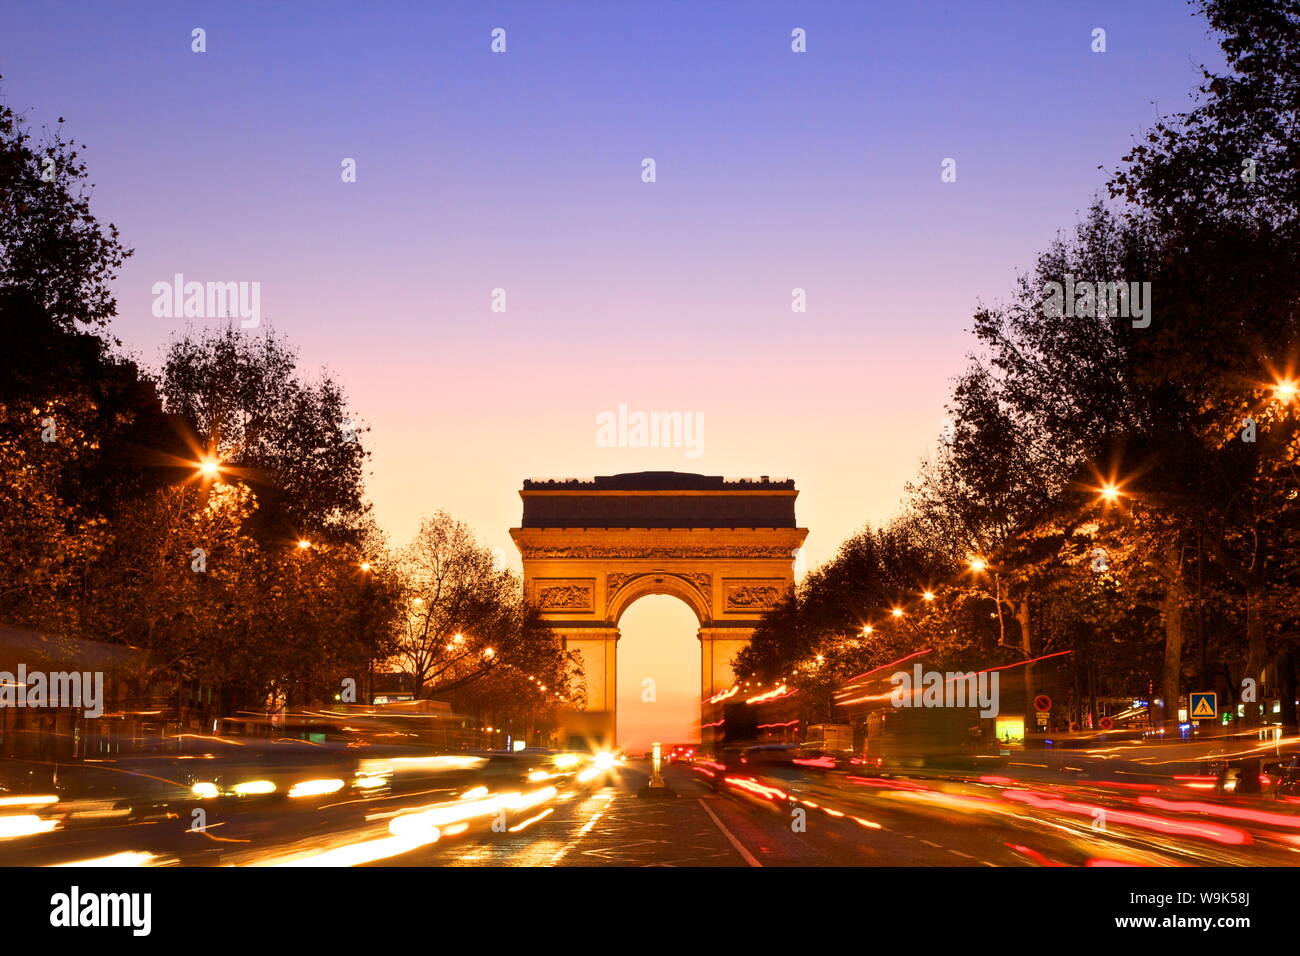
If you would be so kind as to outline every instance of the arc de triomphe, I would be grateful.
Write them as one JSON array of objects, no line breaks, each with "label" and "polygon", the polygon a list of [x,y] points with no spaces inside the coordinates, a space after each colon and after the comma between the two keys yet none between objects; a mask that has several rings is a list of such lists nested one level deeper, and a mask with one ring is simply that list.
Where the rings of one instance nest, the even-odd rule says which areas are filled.
[{"label": "arc de triomphe", "polygon": [[671,472],[640,472],[580,480],[527,480],[522,488],[523,520],[510,532],[522,556],[525,594],[569,649],[581,654],[587,690],[587,709],[564,715],[561,737],[582,736],[612,745],[616,739],[616,652],[621,614],[638,598],[653,594],[673,595],[688,604],[700,621],[702,699],[732,684],[731,660],[749,639],[757,623],[792,585],[795,554],[808,532],[795,523],[795,489],[793,480],[747,479],[729,481],[719,477]]}]

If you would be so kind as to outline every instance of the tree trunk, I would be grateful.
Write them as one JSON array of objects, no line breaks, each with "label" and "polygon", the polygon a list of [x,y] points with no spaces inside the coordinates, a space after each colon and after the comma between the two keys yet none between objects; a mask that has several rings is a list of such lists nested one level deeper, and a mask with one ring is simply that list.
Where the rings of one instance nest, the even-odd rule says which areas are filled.
[{"label": "tree trunk", "polygon": [[998,641],[999,647],[1005,647],[1005,625],[1002,602],[1002,596],[1000,576],[996,571],[994,575],[995,585],[995,598],[999,628],[999,636]]},{"label": "tree trunk", "polygon": [[[1015,616],[1020,628],[1021,636],[1021,649],[1027,660],[1037,657],[1034,640],[1029,596],[1025,596],[1018,603]],[[1036,695],[1036,685],[1033,664],[1025,664],[1024,669],[1024,687],[1026,726],[1026,735],[1038,732],[1037,716],[1033,706]]]},{"label": "tree trunk", "polygon": [[1100,715],[1099,714],[1096,667],[1094,662],[1090,660],[1088,664],[1088,670],[1087,675],[1089,695],[1088,701],[1089,709],[1088,729],[1093,730],[1098,728]]},{"label": "tree trunk", "polygon": [[[1267,661],[1267,650],[1264,624],[1263,589],[1258,581],[1253,579],[1246,592],[1248,652],[1245,677],[1258,682]],[[1257,684],[1254,688],[1253,701],[1245,702],[1244,726],[1257,727],[1261,724],[1262,702],[1265,688]],[[1240,698],[1242,687],[1233,688],[1228,703],[1233,704]]]},{"label": "tree trunk", "polygon": [[1078,660],[1071,654],[1071,662],[1074,693],[1073,697],[1074,709],[1074,717],[1073,722],[1080,731],[1085,727],[1084,712],[1084,704],[1080,679],[1080,669]]},{"label": "tree trunk", "polygon": [[1181,694],[1181,674],[1184,637],[1183,625],[1184,585],[1181,546],[1176,544],[1166,552],[1166,587],[1162,610],[1163,625],[1165,632],[1165,651],[1163,664],[1161,689],[1163,704],[1161,708],[1161,723],[1168,735],[1177,733],[1178,715],[1178,705]]},{"label": "tree trunk", "polygon": [[1281,698],[1281,718],[1283,734],[1289,736],[1297,733],[1298,727],[1296,702],[1297,692],[1296,667],[1297,663],[1297,653],[1293,650],[1283,655],[1278,662],[1279,689]]}]

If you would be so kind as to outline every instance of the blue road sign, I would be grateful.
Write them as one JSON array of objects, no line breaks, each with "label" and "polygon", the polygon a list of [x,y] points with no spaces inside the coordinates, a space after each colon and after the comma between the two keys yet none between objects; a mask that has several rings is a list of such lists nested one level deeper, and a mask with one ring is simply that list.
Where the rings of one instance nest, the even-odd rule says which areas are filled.
[{"label": "blue road sign", "polygon": [[1190,692],[1189,699],[1190,718],[1193,720],[1214,719],[1218,718],[1217,697],[1217,692]]}]

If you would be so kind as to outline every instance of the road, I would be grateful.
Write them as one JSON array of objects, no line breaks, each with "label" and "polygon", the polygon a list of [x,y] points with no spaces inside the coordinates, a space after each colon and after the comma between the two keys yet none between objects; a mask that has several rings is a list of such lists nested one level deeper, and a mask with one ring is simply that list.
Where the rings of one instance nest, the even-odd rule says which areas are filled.
[{"label": "road", "polygon": [[801,776],[792,781],[755,777],[756,786],[782,792],[781,798],[731,785],[716,793],[704,777],[685,768],[670,768],[665,779],[679,794],[672,800],[640,798],[636,791],[648,781],[646,771],[634,767],[623,771],[617,783],[592,791],[561,794],[545,815],[512,832],[473,831],[374,864],[405,866],[974,866],[1238,864],[1263,863],[1294,865],[1300,861],[1300,848],[1278,833],[1277,845],[1240,847],[1209,840],[1178,840],[1132,827],[1121,804],[1113,812],[1123,825],[1099,825],[1096,814],[1051,812],[998,796],[1023,792],[969,781],[857,778],[862,787],[829,777]]},{"label": "road", "polygon": [[1231,866],[1300,864],[1300,799],[1233,799],[1187,788],[1205,785],[1194,780],[1174,786],[1126,781],[929,774],[871,774],[771,766],[739,771],[704,762],[693,768],[670,766],[665,777],[677,796],[658,800],[637,795],[648,780],[646,764],[625,765],[608,780],[541,779],[523,788],[460,785],[298,801],[211,802],[205,831],[194,832],[188,812],[157,812],[148,818],[119,818],[120,811],[91,809],[54,832],[0,840],[0,862],[23,865],[77,864],[131,858],[139,865],[264,866],[665,866],[692,867],[957,866]]}]

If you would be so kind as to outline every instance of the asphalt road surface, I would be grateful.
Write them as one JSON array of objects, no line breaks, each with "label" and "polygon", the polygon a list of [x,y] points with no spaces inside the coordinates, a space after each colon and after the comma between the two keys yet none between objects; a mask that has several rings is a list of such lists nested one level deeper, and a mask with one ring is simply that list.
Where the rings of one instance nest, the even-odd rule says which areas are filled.
[{"label": "asphalt road surface", "polygon": [[0,839],[0,864],[31,866],[66,864],[245,866],[599,866],[776,867],[841,866],[1192,866],[1300,865],[1300,799],[1266,799],[1207,794],[1195,778],[1176,787],[1122,780],[928,773],[874,774],[774,766],[735,770],[704,761],[694,768],[671,766],[664,776],[677,795],[668,799],[638,796],[648,781],[647,765],[635,763],[584,783],[544,776],[528,787],[440,787],[322,798],[313,802],[286,800],[209,802],[205,829],[196,833],[184,808],[138,817],[121,810],[90,807],[55,831]]},{"label": "asphalt road surface", "polygon": [[554,812],[516,832],[476,831],[373,864],[393,866],[901,866],[1031,865],[1034,861],[1007,847],[996,832],[966,823],[903,820],[895,813],[894,827],[877,829],[809,807],[800,819],[774,806],[732,794],[718,794],[687,768],[670,768],[664,779],[678,794],[675,799],[641,798],[636,792],[648,782],[648,773],[634,766],[623,771],[617,783],[589,792],[577,792],[554,803]]}]

